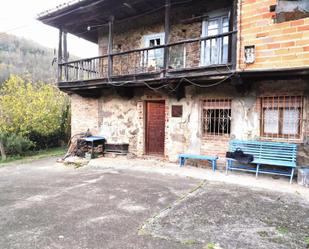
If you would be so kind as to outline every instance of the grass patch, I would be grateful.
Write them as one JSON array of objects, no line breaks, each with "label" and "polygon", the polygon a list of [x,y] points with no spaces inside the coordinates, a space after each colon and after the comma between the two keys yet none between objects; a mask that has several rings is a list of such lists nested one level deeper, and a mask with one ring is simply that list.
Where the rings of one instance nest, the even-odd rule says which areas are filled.
[{"label": "grass patch", "polygon": [[268,233],[265,231],[260,231],[256,232],[258,233],[260,237],[268,237]]},{"label": "grass patch", "polygon": [[207,249],[215,249],[216,245],[217,244],[211,243],[209,243],[206,245],[207,246],[203,248]]},{"label": "grass patch", "polygon": [[289,232],[288,228],[284,227],[278,227],[277,230],[280,234],[287,234]]},{"label": "grass patch", "polygon": [[305,238],[306,248],[309,249],[309,236]]},{"label": "grass patch", "polygon": [[44,150],[37,151],[30,153],[25,156],[15,155],[17,156],[9,156],[5,161],[1,161],[0,159],[0,167],[3,166],[5,166],[5,164],[13,162],[28,161],[36,160],[54,156],[61,156],[65,155],[67,148],[65,147],[59,147],[55,148],[52,148]]},{"label": "grass patch", "polygon": [[193,240],[185,240],[180,242],[183,244],[186,245],[193,245],[197,243],[197,241]]}]

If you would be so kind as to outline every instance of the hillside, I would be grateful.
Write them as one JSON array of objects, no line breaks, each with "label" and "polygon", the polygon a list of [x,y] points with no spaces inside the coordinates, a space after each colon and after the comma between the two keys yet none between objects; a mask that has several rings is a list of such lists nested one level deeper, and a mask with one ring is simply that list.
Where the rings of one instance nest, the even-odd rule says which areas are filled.
[{"label": "hillside", "polygon": [[17,37],[16,36],[3,33],[0,33],[0,84],[8,78],[10,74],[14,74],[20,76],[30,78],[33,82],[39,81],[43,81],[48,83],[52,83],[56,82],[56,72],[57,68],[55,64],[52,67],[52,63],[54,56],[54,52],[52,49],[44,47],[32,41]]}]

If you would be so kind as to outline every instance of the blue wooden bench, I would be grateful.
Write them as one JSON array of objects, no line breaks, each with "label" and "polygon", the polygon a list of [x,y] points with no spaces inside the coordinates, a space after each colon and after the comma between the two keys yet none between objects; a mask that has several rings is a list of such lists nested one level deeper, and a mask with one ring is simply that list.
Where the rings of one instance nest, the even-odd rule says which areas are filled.
[{"label": "blue wooden bench", "polygon": [[[253,141],[231,140],[229,146],[229,151],[235,151],[238,147],[245,153],[250,154],[254,156],[254,161],[247,165],[234,165],[235,160],[233,159],[227,158],[226,173],[228,173],[228,170],[235,170],[253,172],[255,173],[257,178],[259,173],[266,174],[281,175],[290,177],[290,184],[293,178],[295,169],[297,166],[296,162],[297,154],[297,144],[281,143],[273,142],[257,141]],[[286,167],[286,170],[278,169],[272,169],[261,167],[264,165]]]},{"label": "blue wooden bench", "polygon": [[188,159],[206,160],[210,162],[212,166],[213,171],[215,171],[216,170],[218,157],[216,156],[197,155],[195,155],[197,154],[181,154],[179,155],[180,167],[181,167],[185,165],[185,160]]}]

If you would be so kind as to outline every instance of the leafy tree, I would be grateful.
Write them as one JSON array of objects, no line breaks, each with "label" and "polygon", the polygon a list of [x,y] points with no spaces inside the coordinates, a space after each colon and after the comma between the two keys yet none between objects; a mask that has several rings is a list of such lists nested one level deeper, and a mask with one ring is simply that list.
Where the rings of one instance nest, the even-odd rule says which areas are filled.
[{"label": "leafy tree", "polygon": [[54,85],[41,83],[33,83],[27,79],[27,81],[17,76],[12,76],[6,81],[5,81],[0,89],[0,134],[16,134],[28,138],[35,133],[37,137],[48,137],[57,134],[64,134],[68,126],[68,107],[69,101],[67,95],[59,91]]}]

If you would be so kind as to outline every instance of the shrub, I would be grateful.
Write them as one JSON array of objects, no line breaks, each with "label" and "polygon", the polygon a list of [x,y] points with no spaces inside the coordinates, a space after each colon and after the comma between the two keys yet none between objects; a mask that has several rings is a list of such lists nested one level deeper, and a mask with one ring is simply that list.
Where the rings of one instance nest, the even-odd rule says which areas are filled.
[{"label": "shrub", "polygon": [[35,144],[29,139],[20,135],[16,134],[1,134],[0,136],[0,140],[1,140],[4,146],[6,154],[9,155],[25,155],[30,149],[34,148]]},{"label": "shrub", "polygon": [[[27,147],[26,145],[30,140],[36,144],[35,149],[40,149],[58,146],[61,142],[69,137],[69,100],[66,94],[62,93],[53,85],[41,83],[33,83],[12,75],[0,88],[0,134],[19,134],[14,139],[12,135],[7,136],[17,142],[15,144],[12,140],[7,146],[17,146],[15,151],[20,151],[23,145],[22,152]],[[32,143],[31,147],[35,146]]]}]

